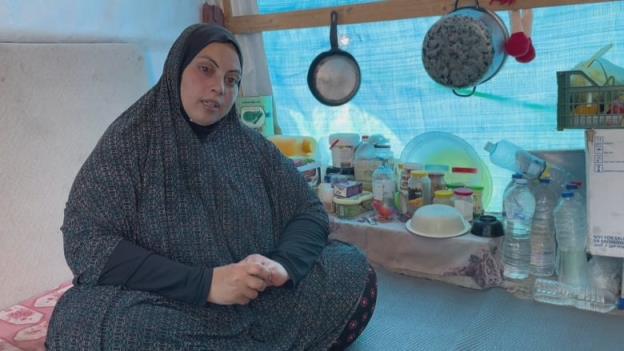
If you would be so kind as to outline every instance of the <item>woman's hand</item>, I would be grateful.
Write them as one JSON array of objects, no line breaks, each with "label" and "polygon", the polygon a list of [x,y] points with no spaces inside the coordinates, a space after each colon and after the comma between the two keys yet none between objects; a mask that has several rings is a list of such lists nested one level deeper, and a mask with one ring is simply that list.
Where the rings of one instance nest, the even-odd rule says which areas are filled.
[{"label": "woman's hand", "polygon": [[266,281],[267,286],[279,287],[285,284],[290,278],[287,272],[283,266],[279,263],[264,256],[259,254],[253,254],[246,257],[242,262],[251,262],[259,264],[267,268],[270,272],[269,280]]},{"label": "woman's hand", "polygon": [[264,265],[253,261],[246,259],[240,262],[214,268],[212,282],[208,298],[208,302],[223,305],[227,305],[238,304],[243,305],[247,304],[254,299],[268,286],[272,276],[270,269]]}]

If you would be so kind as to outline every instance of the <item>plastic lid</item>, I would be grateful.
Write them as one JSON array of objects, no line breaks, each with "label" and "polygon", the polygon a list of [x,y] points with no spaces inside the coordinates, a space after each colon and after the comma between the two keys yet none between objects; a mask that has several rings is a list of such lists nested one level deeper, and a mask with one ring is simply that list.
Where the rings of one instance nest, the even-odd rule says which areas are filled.
[{"label": "plastic lid", "polygon": [[335,204],[344,205],[356,205],[360,204],[364,201],[367,201],[372,199],[373,198],[373,194],[372,193],[367,191],[363,191],[363,192],[357,195],[350,197],[346,198],[342,198],[334,196],[333,200]]},{"label": "plastic lid", "polygon": [[578,190],[578,186],[576,184],[568,183],[567,185],[566,183],[565,189],[568,190]]},{"label": "plastic lid", "polygon": [[539,181],[541,183],[549,184],[551,181],[551,179],[549,178],[540,178]]},{"label": "plastic lid", "polygon": [[474,174],[478,173],[478,169],[477,168],[461,167],[452,167],[452,172],[455,173],[461,173]]},{"label": "plastic lid", "polygon": [[450,190],[438,190],[434,192],[434,197],[439,198],[450,198],[453,196],[453,192]]},{"label": "plastic lid", "polygon": [[387,144],[375,144],[374,147],[377,148],[391,148],[391,146]]},{"label": "plastic lid", "polygon": [[469,196],[473,194],[473,192],[471,189],[465,188],[458,188],[454,190],[454,194],[462,196]]},{"label": "plastic lid", "polygon": [[484,187],[480,185],[470,185],[467,187],[473,190],[473,192],[476,191],[483,191]]},{"label": "plastic lid", "polygon": [[354,168],[352,167],[347,168],[331,167],[327,167],[326,170],[325,174],[327,175],[330,174],[339,174],[350,175],[354,175]]},{"label": "plastic lid", "polygon": [[572,192],[563,192],[561,195],[562,198],[570,198],[574,197],[574,193]]},{"label": "plastic lid", "polygon": [[427,174],[431,177],[442,177],[446,174],[439,172],[430,172]]},{"label": "plastic lid", "polygon": [[419,177],[423,177],[428,175],[428,173],[426,171],[422,170],[411,170],[410,173],[411,176]]},{"label": "plastic lid", "polygon": [[489,215],[483,215],[473,221],[473,225],[471,231],[471,233],[478,236],[487,237],[499,237],[504,235],[503,225],[496,217]]},{"label": "plastic lid", "polygon": [[448,165],[438,164],[426,164],[425,166],[425,170],[431,173],[445,173],[449,172],[450,167]]},{"label": "plastic lid", "polygon": [[330,148],[337,145],[343,145],[354,146],[358,144],[360,140],[359,134],[355,133],[338,133],[329,135],[329,142]]},{"label": "plastic lid", "polygon": [[512,175],[512,179],[518,179],[523,178],[523,175],[520,173],[515,173]]},{"label": "plastic lid", "polygon": [[447,188],[452,189],[462,188],[466,186],[464,183],[448,183],[446,184]]},{"label": "plastic lid", "polygon": [[401,166],[402,164],[404,168],[411,170],[423,170],[423,165],[419,163],[410,162],[408,163],[401,163]]}]

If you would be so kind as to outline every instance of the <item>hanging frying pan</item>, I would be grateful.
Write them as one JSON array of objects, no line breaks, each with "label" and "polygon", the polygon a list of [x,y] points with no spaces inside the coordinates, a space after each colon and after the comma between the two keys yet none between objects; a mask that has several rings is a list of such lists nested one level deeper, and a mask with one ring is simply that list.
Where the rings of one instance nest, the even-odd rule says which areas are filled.
[{"label": "hanging frying pan", "polygon": [[341,105],[351,100],[356,94],[360,85],[361,78],[359,65],[352,55],[342,50],[338,46],[337,33],[337,13],[332,11],[331,16],[330,39],[331,49],[318,55],[310,65],[307,77],[308,86],[315,98],[320,102],[326,105],[335,106]]}]

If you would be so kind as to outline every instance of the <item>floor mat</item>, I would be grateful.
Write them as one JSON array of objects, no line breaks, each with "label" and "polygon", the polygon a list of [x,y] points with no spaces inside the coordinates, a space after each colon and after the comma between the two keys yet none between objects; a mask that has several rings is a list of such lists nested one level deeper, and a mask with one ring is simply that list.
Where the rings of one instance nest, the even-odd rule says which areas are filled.
[{"label": "floor mat", "polygon": [[614,350],[623,348],[624,315],[603,314],[583,311],[572,308],[548,305],[518,298],[499,288],[482,291],[459,287],[440,282],[414,278],[390,272],[377,267],[379,292],[375,314],[364,332],[351,347],[349,351],[380,350],[563,350]]}]

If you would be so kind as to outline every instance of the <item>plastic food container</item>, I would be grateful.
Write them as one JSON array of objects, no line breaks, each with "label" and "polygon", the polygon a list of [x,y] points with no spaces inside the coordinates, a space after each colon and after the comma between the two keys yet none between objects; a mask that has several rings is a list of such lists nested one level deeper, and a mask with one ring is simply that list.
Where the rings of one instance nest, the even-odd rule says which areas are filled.
[{"label": "plastic food container", "polygon": [[335,212],[338,218],[353,218],[359,216],[359,215],[372,209],[373,193],[365,191],[355,196],[347,198],[342,198],[334,197],[333,201],[335,205]]},{"label": "plastic food container", "polygon": [[352,168],[353,165],[355,149],[359,143],[360,138],[359,134],[351,133],[341,133],[339,134],[332,134],[329,136],[329,140],[333,167],[346,168]]}]

